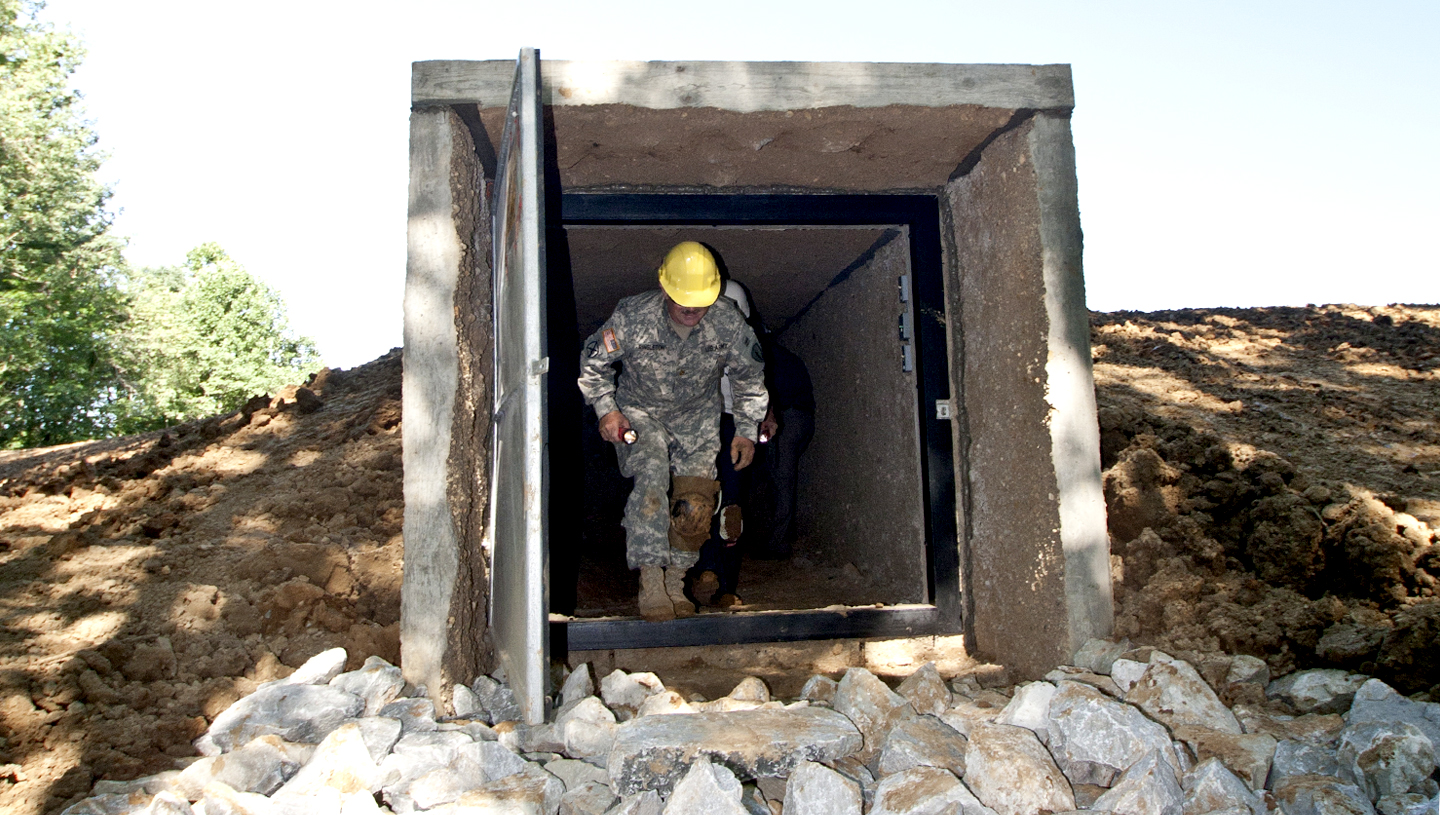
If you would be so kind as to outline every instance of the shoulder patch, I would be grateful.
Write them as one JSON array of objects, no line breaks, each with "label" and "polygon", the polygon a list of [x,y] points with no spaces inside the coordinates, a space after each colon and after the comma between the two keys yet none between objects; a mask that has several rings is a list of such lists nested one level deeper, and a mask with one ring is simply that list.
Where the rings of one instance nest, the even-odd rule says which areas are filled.
[{"label": "shoulder patch", "polygon": [[617,338],[613,329],[608,328],[603,330],[602,335],[602,339],[606,353],[612,354],[617,352],[620,348]]}]

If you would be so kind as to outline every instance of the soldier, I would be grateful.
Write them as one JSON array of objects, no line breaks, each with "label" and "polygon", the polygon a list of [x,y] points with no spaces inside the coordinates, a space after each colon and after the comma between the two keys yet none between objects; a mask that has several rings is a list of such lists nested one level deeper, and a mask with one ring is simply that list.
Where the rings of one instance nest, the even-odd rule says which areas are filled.
[{"label": "soldier", "polygon": [[737,470],[751,463],[758,426],[766,414],[767,397],[763,379],[764,355],[753,332],[732,300],[717,300],[721,285],[718,266],[707,248],[689,240],[671,248],[659,270],[659,289],[622,299],[609,319],[585,344],[578,383],[584,398],[597,412],[601,437],[616,445],[621,474],[636,479],[625,509],[628,566],[640,570],[639,606],[643,618],[654,621],[695,614],[695,607],[684,594],[684,577],[709,535],[719,484],[715,479],[721,409],[720,378],[728,370],[732,386],[736,434],[729,451]]}]

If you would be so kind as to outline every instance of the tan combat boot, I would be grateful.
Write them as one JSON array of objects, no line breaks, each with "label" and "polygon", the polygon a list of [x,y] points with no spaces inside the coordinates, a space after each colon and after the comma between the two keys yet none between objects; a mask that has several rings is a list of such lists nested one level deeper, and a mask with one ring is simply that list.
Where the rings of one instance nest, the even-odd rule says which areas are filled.
[{"label": "tan combat boot", "polygon": [[696,606],[684,594],[684,579],[687,570],[681,567],[665,567],[664,572],[664,588],[672,605],[674,617],[687,617],[694,616],[697,612]]},{"label": "tan combat boot", "polygon": [[638,599],[641,616],[648,621],[661,621],[672,620],[676,617],[674,606],[667,593],[665,568],[657,566],[642,566],[640,570],[640,590]]}]

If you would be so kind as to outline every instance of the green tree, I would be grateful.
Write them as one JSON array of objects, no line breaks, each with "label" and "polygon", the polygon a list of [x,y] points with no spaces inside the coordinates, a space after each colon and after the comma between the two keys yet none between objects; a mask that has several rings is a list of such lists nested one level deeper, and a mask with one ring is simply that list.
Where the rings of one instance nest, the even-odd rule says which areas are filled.
[{"label": "green tree", "polygon": [[114,429],[114,416],[106,410],[102,396],[117,384],[113,341],[125,315],[124,300],[115,283],[122,262],[120,242],[108,235],[111,219],[105,208],[109,190],[95,178],[102,158],[95,149],[96,137],[83,120],[78,95],[67,84],[83,53],[75,40],[35,21],[42,4],[36,0],[0,0],[0,448],[45,445],[104,435]]},{"label": "green tree", "polygon": [[289,326],[284,302],[278,293],[246,271],[215,243],[207,243],[188,252],[186,266],[141,270],[125,286],[130,297],[130,321],[125,331],[122,367],[126,384],[123,396],[114,406],[120,432],[138,432],[233,410],[255,395],[274,392],[282,386],[300,381],[319,364],[316,348],[309,338],[296,336]]}]

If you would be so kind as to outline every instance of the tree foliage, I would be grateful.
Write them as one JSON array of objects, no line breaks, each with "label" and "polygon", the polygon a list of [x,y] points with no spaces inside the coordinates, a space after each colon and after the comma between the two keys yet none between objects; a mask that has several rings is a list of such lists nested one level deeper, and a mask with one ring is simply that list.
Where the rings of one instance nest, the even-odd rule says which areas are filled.
[{"label": "tree foliage", "polygon": [[95,178],[101,158],[95,149],[95,137],[81,117],[78,94],[68,88],[68,79],[80,60],[81,50],[74,40],[34,21],[41,4],[30,0],[0,0],[0,447],[46,445],[105,434],[114,430],[113,415],[103,409],[101,397],[117,383],[113,341],[124,318],[124,299],[115,282],[122,261],[120,243],[108,235],[111,219],[104,206],[110,192]]},{"label": "tree foliage", "polygon": [[119,240],[110,235],[109,190],[96,178],[102,158],[96,149],[96,137],[82,117],[79,94],[68,86],[83,53],[76,40],[36,21],[41,0],[0,0],[0,448],[39,446],[151,429],[234,409],[254,394],[270,392],[296,380],[317,362],[313,342],[290,332],[281,296],[241,268],[213,243],[189,252],[185,266],[126,273]]},{"label": "tree foliage", "polygon": [[148,430],[235,409],[256,394],[270,393],[301,379],[319,363],[313,342],[292,332],[281,295],[242,268],[217,245],[210,242],[188,252],[186,266],[142,270],[127,282],[131,319],[124,336],[122,363],[126,392],[115,408],[121,433]]}]

